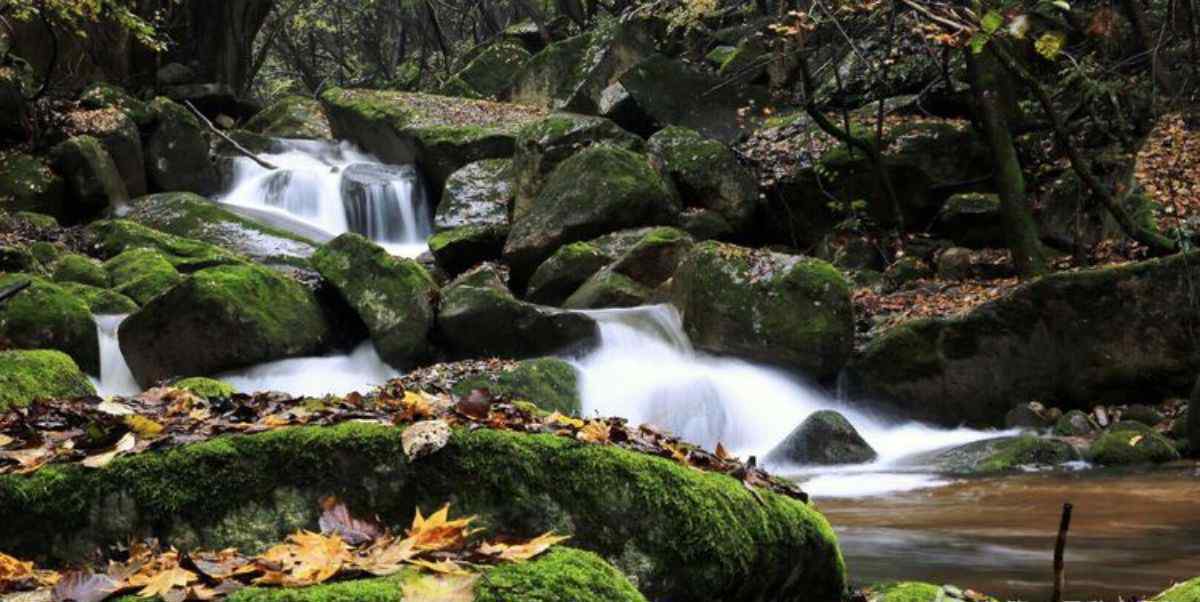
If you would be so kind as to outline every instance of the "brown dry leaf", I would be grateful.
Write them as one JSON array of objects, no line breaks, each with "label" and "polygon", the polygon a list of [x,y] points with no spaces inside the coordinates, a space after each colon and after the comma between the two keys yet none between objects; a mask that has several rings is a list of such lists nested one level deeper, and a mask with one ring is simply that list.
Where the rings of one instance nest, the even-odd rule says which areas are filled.
[{"label": "brown dry leaf", "polygon": [[149,576],[139,576],[130,581],[130,585],[143,585],[142,589],[136,594],[140,597],[150,598],[157,597],[166,598],[168,593],[176,589],[185,589],[191,583],[199,579],[193,572],[175,566],[166,569]]},{"label": "brown dry leaf", "polygon": [[26,474],[35,471],[54,457],[52,451],[46,444],[39,447],[4,451],[0,451],[0,459],[9,460],[15,462],[17,467],[11,471],[16,474]]},{"label": "brown dry leaf", "polygon": [[1130,439],[1129,444],[1131,447],[1135,446],[1144,439],[1144,435],[1136,435]]},{"label": "brown dry leaf", "polygon": [[272,547],[256,560],[265,567],[278,567],[278,570],[269,570],[254,583],[293,586],[315,585],[326,581],[338,573],[344,565],[352,562],[353,558],[344,541],[336,535],[328,536],[306,531],[302,531],[288,536],[288,542]]},{"label": "brown dry leaf", "polygon": [[714,454],[719,460],[725,461],[730,460],[735,458],[726,450],[721,442],[718,442]]},{"label": "brown dry leaf", "polygon": [[471,575],[461,565],[451,560],[443,560],[435,562],[426,560],[417,559],[410,561],[410,564],[416,566],[438,573],[446,575]]},{"label": "brown dry leaf", "polygon": [[534,558],[547,550],[554,545],[570,538],[570,536],[561,536],[555,535],[551,532],[547,532],[523,544],[485,543],[480,547],[480,552],[486,555],[493,556],[501,560],[515,562],[522,562]]},{"label": "brown dry leaf", "polygon": [[99,602],[107,598],[121,588],[120,584],[105,574],[93,574],[74,571],[63,575],[51,592],[51,599],[55,602]]},{"label": "brown dry leaf", "polygon": [[474,588],[479,576],[475,575],[423,575],[406,581],[402,586],[403,600],[407,602],[471,602],[474,598]]},{"label": "brown dry leaf", "polygon": [[136,447],[137,439],[133,432],[125,434],[114,446],[111,450],[103,453],[87,457],[81,462],[85,467],[92,468],[102,468],[108,464],[119,455],[131,451]]},{"label": "brown dry leaf", "polygon": [[37,570],[32,562],[21,561],[13,557],[0,553],[0,596],[8,592],[39,588],[54,585],[58,579],[57,572]]},{"label": "brown dry leaf", "polygon": [[608,424],[594,420],[589,422],[581,429],[577,435],[578,440],[590,443],[606,443],[610,441],[611,435],[611,430]]},{"label": "brown dry leaf", "polygon": [[383,527],[376,523],[351,516],[346,505],[336,498],[331,496],[321,501],[324,511],[320,517],[318,523],[322,534],[327,535],[333,534],[338,536],[350,546],[356,546],[368,543],[382,536],[384,532]]},{"label": "brown dry leaf", "polygon": [[368,549],[365,557],[360,557],[356,562],[357,567],[376,576],[386,576],[396,573],[421,552],[415,548],[415,541],[412,537],[401,540],[389,538],[379,542]]},{"label": "brown dry leaf", "polygon": [[469,527],[470,523],[477,517],[473,516],[461,519],[448,520],[449,503],[427,518],[423,517],[418,507],[407,536],[413,539],[415,548],[422,551],[433,550],[450,550],[458,548],[465,544],[468,537],[474,532]]}]

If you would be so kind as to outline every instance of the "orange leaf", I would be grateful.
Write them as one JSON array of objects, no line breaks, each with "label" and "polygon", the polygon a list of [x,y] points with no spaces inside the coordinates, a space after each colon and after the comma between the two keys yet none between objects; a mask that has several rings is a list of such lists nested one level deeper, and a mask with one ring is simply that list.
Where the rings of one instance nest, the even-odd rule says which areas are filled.
[{"label": "orange leaf", "polygon": [[408,535],[414,542],[414,547],[419,550],[444,550],[457,548],[465,544],[467,538],[473,531],[469,529],[469,525],[475,518],[474,516],[462,519],[448,520],[449,503],[427,518],[424,518],[418,508],[411,527],[408,531]]},{"label": "orange leaf", "polygon": [[485,543],[480,547],[480,552],[485,555],[494,556],[504,561],[521,562],[531,559],[544,552],[552,546],[570,538],[570,536],[557,536],[551,532],[547,532],[523,544]]}]

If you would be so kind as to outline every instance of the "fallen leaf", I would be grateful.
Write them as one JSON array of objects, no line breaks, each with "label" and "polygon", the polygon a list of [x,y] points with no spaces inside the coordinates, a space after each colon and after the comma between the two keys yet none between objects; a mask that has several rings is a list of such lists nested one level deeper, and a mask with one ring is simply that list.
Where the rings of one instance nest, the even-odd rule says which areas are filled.
[{"label": "fallen leaf", "polygon": [[106,575],[74,571],[64,574],[54,587],[51,593],[51,597],[54,602],[99,602],[107,598],[120,589],[120,584]]},{"label": "fallen leaf", "polygon": [[402,587],[402,599],[406,602],[471,602],[474,598],[474,587],[479,578],[478,575],[423,575],[406,581]]},{"label": "fallen leaf", "polygon": [[87,457],[81,462],[85,467],[94,468],[102,468],[108,464],[119,455],[134,450],[137,440],[134,434],[131,432],[125,434],[110,451]]},{"label": "fallen leaf", "polygon": [[350,546],[356,546],[368,543],[380,537],[385,530],[378,524],[351,516],[346,505],[335,498],[328,498],[322,502],[325,509],[318,522],[322,534],[327,535],[333,534],[338,536]]},{"label": "fallen leaf", "polygon": [[191,583],[199,579],[194,573],[176,566],[154,573],[143,580],[135,579],[130,581],[131,585],[143,585],[142,589],[136,594],[140,597],[150,598],[157,597],[167,598],[169,592],[176,589],[184,590]]},{"label": "fallen leaf", "polygon": [[1144,435],[1136,435],[1129,440],[1129,446],[1135,446],[1144,439]]},{"label": "fallen leaf", "polygon": [[448,520],[449,505],[448,504],[427,518],[423,517],[418,507],[407,536],[413,539],[415,548],[419,550],[449,550],[461,547],[473,531],[469,527],[470,523],[474,520],[474,516],[453,520]]},{"label": "fallen leaf", "polygon": [[611,430],[608,424],[597,420],[594,420],[587,423],[577,434],[577,438],[582,441],[592,443],[607,443],[611,437]]},{"label": "fallen leaf", "polygon": [[552,546],[570,538],[570,536],[557,536],[551,532],[547,532],[523,544],[485,543],[480,547],[480,552],[485,555],[492,556],[504,561],[521,562],[531,559],[544,552]]},{"label": "fallen leaf", "polygon": [[445,575],[471,575],[461,565],[451,560],[443,560],[435,562],[426,560],[417,559],[410,561],[410,564],[438,573]]}]

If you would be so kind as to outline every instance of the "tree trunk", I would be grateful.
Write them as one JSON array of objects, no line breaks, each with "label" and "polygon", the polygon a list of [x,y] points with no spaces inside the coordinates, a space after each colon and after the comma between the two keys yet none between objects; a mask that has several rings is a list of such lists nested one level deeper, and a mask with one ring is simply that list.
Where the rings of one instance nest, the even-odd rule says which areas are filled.
[{"label": "tree trunk", "polygon": [[184,47],[191,47],[193,54],[189,57],[198,66],[198,72],[205,83],[227,84],[234,92],[239,93],[245,89],[252,67],[254,39],[274,6],[274,0],[191,0],[190,4],[191,30],[191,43]]},{"label": "tree trunk", "polygon": [[969,78],[974,97],[977,121],[992,155],[995,184],[1001,204],[1001,219],[1006,241],[1012,253],[1015,266],[1021,275],[1027,277],[1040,275],[1046,271],[1046,261],[1036,226],[1029,211],[1023,172],[1017,156],[1001,95],[997,91],[1003,87],[999,82],[998,66],[988,52],[977,55],[969,48],[963,51],[967,62]]}]

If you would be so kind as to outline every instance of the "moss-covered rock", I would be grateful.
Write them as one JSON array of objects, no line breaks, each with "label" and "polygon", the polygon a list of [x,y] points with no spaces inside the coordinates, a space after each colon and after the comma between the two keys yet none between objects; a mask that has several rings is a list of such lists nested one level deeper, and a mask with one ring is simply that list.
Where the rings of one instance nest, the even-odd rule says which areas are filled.
[{"label": "moss-covered rock", "polygon": [[705,350],[779,364],[802,371],[816,379],[835,376],[849,357],[853,341],[853,323],[849,289],[841,273],[824,261],[708,241],[695,246],[679,266],[673,279],[672,296],[683,317],[684,326],[695,345]]},{"label": "moss-covered rock", "polygon": [[563,302],[562,307],[570,309],[595,309],[621,307],[633,307],[648,304],[654,291],[625,275],[612,269],[603,269],[593,275]]},{"label": "moss-covered rock", "polygon": [[73,282],[103,288],[109,288],[109,278],[105,269],[98,261],[83,255],[71,253],[62,256],[55,261],[52,268],[52,279],[58,283]]},{"label": "moss-covered rock", "polygon": [[[54,216],[36,212],[28,211],[19,211],[12,214],[12,217],[34,228],[43,230],[61,227],[57,220]],[[40,256],[38,260],[44,260]]]},{"label": "moss-covered rock", "polygon": [[520,361],[510,369],[496,374],[479,376],[462,380],[454,385],[453,392],[457,395],[464,396],[476,389],[487,389],[494,394],[506,396],[514,400],[531,401],[544,411],[576,416],[583,412],[578,389],[578,374],[571,364],[561,359],[547,357]]},{"label": "moss-covered rock", "polygon": [[999,425],[1015,399],[1036,399],[1062,408],[1089,407],[1098,400],[1120,401],[1157,394],[1185,395],[1200,370],[1200,354],[1187,332],[1200,324],[1192,284],[1200,275],[1200,255],[1190,254],[1126,265],[1050,275],[1023,285],[1004,297],[980,306],[959,317],[911,321],[894,327],[869,343],[849,367],[848,384],[858,393],[895,403],[911,417],[947,424]]},{"label": "moss-covered rock", "polygon": [[919,582],[896,582],[885,584],[876,585],[866,589],[864,598],[868,602],[953,602],[961,600],[996,602],[996,599],[976,594],[969,597],[960,588],[948,585],[937,585]]},{"label": "moss-covered rock", "polygon": [[540,265],[530,279],[525,297],[532,302],[547,305],[561,306],[563,302],[594,274],[616,259],[589,242],[576,242],[562,246],[549,258]]},{"label": "moss-covered rock", "polygon": [[104,267],[114,291],[132,299],[140,305],[144,305],[154,298],[163,293],[181,281],[183,277],[167,258],[157,250],[145,248],[137,248],[122,253],[105,262]]},{"label": "moss-covered rock", "polygon": [[514,180],[513,218],[518,219],[527,213],[549,176],[557,166],[583,148],[602,142],[633,151],[640,151],[644,145],[640,138],[622,129],[609,119],[568,113],[554,113],[542,119],[526,125],[517,132],[516,151],[512,161],[512,172]]},{"label": "moss-covered rock", "polygon": [[433,279],[419,263],[413,260],[392,257],[385,250],[358,234],[348,233],[340,236],[322,247],[313,258],[313,265],[338,291],[341,297],[352,307],[367,326],[375,347],[386,362],[400,369],[409,368],[431,357],[430,334],[433,327],[438,289]]},{"label": "moss-covered rock", "polygon": [[756,178],[745,168],[740,165],[732,151],[722,143],[705,137],[693,130],[675,126],[662,129],[648,140],[648,151],[663,161],[664,168],[679,189],[688,206],[697,206],[715,211],[739,233],[750,225],[757,211],[758,189]]},{"label": "moss-covered rock", "polygon": [[11,212],[26,211],[34,211],[60,218],[67,218],[66,187],[63,179],[52,171],[48,162],[30,155],[14,151],[0,151],[0,209]]},{"label": "moss-covered rock", "polygon": [[659,227],[631,231],[632,243],[617,256],[611,267],[612,271],[626,276],[645,287],[654,288],[667,281],[675,272],[680,262],[692,248],[694,242],[691,236],[680,229],[669,227]]},{"label": "moss-covered rock", "polygon": [[466,356],[532,357],[553,354],[569,348],[592,345],[598,335],[597,326],[592,319],[584,315],[519,301],[511,294],[498,270],[490,264],[484,264],[460,276],[443,290],[437,321],[439,333],[453,352]]},{"label": "moss-covered rock", "polygon": [[72,282],[59,283],[60,287],[73,296],[83,301],[90,309],[93,314],[101,315],[130,314],[137,310],[139,306],[134,300],[113,290]]},{"label": "moss-covered rock", "polygon": [[89,118],[75,126],[73,133],[92,136],[97,139],[110,156],[130,199],[147,193],[146,170],[142,140],[138,127],[130,115],[115,106],[91,112]]},{"label": "moss-covered rock", "polygon": [[830,409],[812,413],[776,447],[766,457],[766,462],[780,464],[813,465],[858,464],[872,462],[878,455],[843,415]]},{"label": "moss-covered rock", "polygon": [[298,96],[287,96],[272,103],[246,122],[243,129],[256,134],[280,138],[327,139],[331,136],[329,123],[320,102],[314,99]]},{"label": "moss-covered rock", "polygon": [[390,526],[406,525],[416,507],[428,512],[452,499],[455,514],[478,515],[478,526],[527,537],[551,530],[571,535],[571,545],[600,554],[634,579],[642,593],[653,599],[702,600],[802,599],[823,602],[839,601],[845,584],[844,567],[832,529],[821,515],[806,504],[762,490],[757,496],[732,477],[688,469],[669,460],[551,435],[530,435],[486,429],[454,431],[446,448],[412,463],[401,450],[402,429],[381,425],[347,424],[335,427],[295,428],[249,436],[230,436],[181,448],[119,458],[103,469],[90,470],[77,466],[50,466],[26,476],[0,476],[0,513],[22,516],[20,523],[0,532],[0,547],[19,557],[58,561],[82,558],[99,544],[117,544],[135,537],[155,536],[168,545],[217,549],[232,544],[255,550],[298,528],[315,529],[320,496],[336,495],[362,516],[378,516]]},{"label": "moss-covered rock", "polygon": [[32,281],[29,287],[0,305],[0,337],[6,338],[12,347],[23,349],[54,349],[69,355],[79,367],[91,374],[99,374],[99,351],[96,327],[88,305],[58,285],[40,278],[17,273],[0,274],[0,290],[27,281]]},{"label": "moss-covered rock", "polygon": [[1088,455],[1090,461],[1104,465],[1113,466],[1168,462],[1177,460],[1181,457],[1171,441],[1153,429],[1140,423],[1130,421],[1119,423],[1103,434],[1091,444]]},{"label": "moss-covered rock", "polygon": [[28,109],[21,82],[22,78],[20,71],[9,66],[0,66],[0,137],[16,139],[25,138],[27,131]]},{"label": "moss-covered rock", "polygon": [[0,273],[9,272],[22,272],[32,274],[45,274],[45,268],[28,247],[15,245],[13,246],[0,246]]},{"label": "moss-covered rock", "polygon": [[440,231],[469,226],[484,226],[507,229],[509,209],[513,200],[512,159],[492,159],[471,163],[454,172],[447,180],[434,217],[434,228]]},{"label": "moss-covered rock", "polygon": [[958,193],[950,196],[937,215],[936,232],[962,246],[970,248],[1005,247],[1005,239],[1002,224],[1000,201],[998,195],[986,193]]},{"label": "moss-covered rock", "polygon": [[315,243],[286,231],[261,224],[233,213],[201,196],[186,192],[151,194],[134,200],[124,218],[165,233],[184,238],[205,242],[267,264],[300,265],[317,250]]},{"label": "moss-covered rock", "polygon": [[51,350],[10,350],[0,352],[0,415],[12,407],[23,406],[36,399],[63,399],[95,394],[95,390],[87,377],[67,354]]},{"label": "moss-covered rock", "polygon": [[502,99],[506,97],[517,75],[531,55],[526,49],[519,44],[502,39],[501,41],[491,44],[478,53],[454,78],[466,85],[473,97]]},{"label": "moss-covered rock", "polygon": [[1100,428],[1089,415],[1079,410],[1070,410],[1058,419],[1054,426],[1054,434],[1060,436],[1090,436]]},{"label": "moss-covered rock", "polygon": [[176,388],[186,390],[202,397],[218,399],[231,397],[235,392],[234,388],[229,384],[223,381],[215,379],[203,377],[192,377],[179,380],[171,385]]},{"label": "moss-covered rock", "polygon": [[926,454],[912,460],[916,464],[931,466],[940,471],[967,474],[981,474],[1011,471],[1027,466],[1054,466],[1080,459],[1080,454],[1070,443],[1057,439],[1026,435],[1015,437],[996,437]]},{"label": "moss-covered rock", "polygon": [[200,270],[149,302],[123,322],[119,332],[120,346],[133,375],[144,388],[162,380],[183,375],[208,375],[278,359],[320,353],[326,349],[332,337],[331,329],[314,294],[298,283],[262,267],[251,265],[231,265]]},{"label": "moss-covered rock", "polygon": [[220,185],[219,175],[210,158],[209,146],[204,128],[196,117],[185,107],[164,97],[159,97],[150,102],[149,109],[154,117],[155,125],[145,149],[150,188],[155,191],[183,191],[206,195],[217,192]]},{"label": "moss-covered rock", "polygon": [[80,107],[93,110],[111,108],[115,108],[127,114],[138,127],[147,126],[152,123],[154,116],[148,104],[135,98],[122,88],[113,84],[104,82],[97,82],[85,89],[79,97]]},{"label": "moss-covered rock", "polygon": [[84,135],[71,138],[54,147],[51,151],[52,164],[56,172],[64,175],[70,199],[69,213],[75,220],[82,221],[92,218],[111,208],[120,207],[129,201],[129,193],[113,159],[99,140],[91,136]]},{"label": "moss-covered rock", "polygon": [[160,251],[180,272],[189,272],[221,265],[233,265],[244,263],[245,259],[211,244],[170,234],[127,220],[105,220],[89,224],[88,229],[95,237],[97,251],[103,256],[110,258],[132,249],[146,248]]},{"label": "moss-covered rock", "polygon": [[390,91],[348,90],[333,87],[320,96],[336,138],[349,140],[388,163],[397,164],[418,163],[439,194],[450,174],[468,164],[485,159],[512,157],[515,144],[514,131],[523,124],[541,116],[543,112],[536,109],[487,101]]},{"label": "moss-covered rock", "polygon": [[429,250],[433,255],[439,267],[451,276],[461,273],[482,262],[496,260],[501,257],[508,232],[508,226],[466,226],[442,231],[432,237],[428,241]]},{"label": "moss-covered rock", "polygon": [[648,157],[614,146],[602,144],[589,147],[561,163],[550,176],[527,213],[514,221],[504,252],[518,282],[522,283],[529,278],[538,265],[564,244],[591,238],[620,229],[651,225],[670,225],[678,219],[680,207],[667,183],[650,167]]},{"label": "moss-covered rock", "polygon": [[1199,577],[1177,584],[1153,597],[1151,602],[1200,602],[1200,577]]}]

